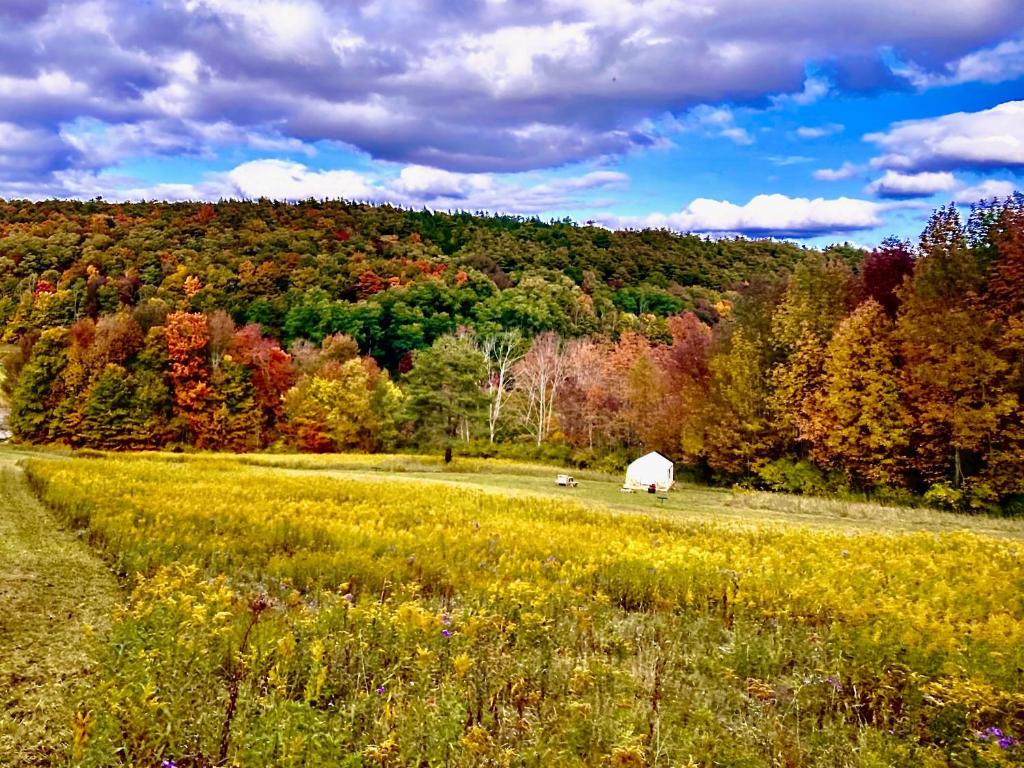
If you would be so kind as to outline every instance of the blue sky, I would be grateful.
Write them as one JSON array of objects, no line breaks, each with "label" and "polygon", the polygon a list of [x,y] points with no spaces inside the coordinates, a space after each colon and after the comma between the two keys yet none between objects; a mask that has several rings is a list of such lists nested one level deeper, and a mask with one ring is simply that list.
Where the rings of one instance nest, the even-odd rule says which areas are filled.
[{"label": "blue sky", "polygon": [[618,0],[84,0],[5,0],[0,3],[0,198],[213,199],[225,197],[340,197],[429,208],[486,210],[593,221],[612,227],[660,226],[715,235],[777,236],[818,245],[841,240],[871,246],[890,233],[914,238],[934,206],[1008,194],[1020,187],[1024,160],[1024,4],[1016,0],[788,0]]}]

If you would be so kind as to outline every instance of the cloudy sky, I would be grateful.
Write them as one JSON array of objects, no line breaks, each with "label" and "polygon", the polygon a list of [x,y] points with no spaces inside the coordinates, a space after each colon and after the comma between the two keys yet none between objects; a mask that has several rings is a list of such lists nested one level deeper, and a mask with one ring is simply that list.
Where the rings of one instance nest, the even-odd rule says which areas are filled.
[{"label": "cloudy sky", "polygon": [[889,234],[915,235],[933,205],[1007,194],[1024,184],[1024,2],[1017,0],[293,0],[0,0],[0,197],[46,197],[178,199],[340,197],[443,209],[480,209],[591,220],[611,226],[663,226],[685,231],[781,236],[816,243],[844,240],[870,245]]}]

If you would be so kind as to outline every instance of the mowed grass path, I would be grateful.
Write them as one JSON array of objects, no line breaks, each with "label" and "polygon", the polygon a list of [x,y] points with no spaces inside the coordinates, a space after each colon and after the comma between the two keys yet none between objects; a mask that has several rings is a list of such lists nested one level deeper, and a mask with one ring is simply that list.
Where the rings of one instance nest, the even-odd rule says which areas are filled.
[{"label": "mowed grass path", "polygon": [[71,532],[66,531],[34,497],[17,462],[20,454],[7,448],[0,452],[0,766],[50,766],[65,750],[70,736],[77,691],[89,684],[92,663],[85,640],[85,623],[100,631],[105,627],[119,595],[115,579],[101,560]]}]

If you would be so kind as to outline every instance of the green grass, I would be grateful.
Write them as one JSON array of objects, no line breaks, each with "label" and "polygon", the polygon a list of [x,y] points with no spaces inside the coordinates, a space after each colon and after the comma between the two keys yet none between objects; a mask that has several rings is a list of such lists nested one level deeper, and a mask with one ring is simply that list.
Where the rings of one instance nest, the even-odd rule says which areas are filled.
[{"label": "green grass", "polygon": [[96,555],[73,534],[63,529],[31,494],[22,471],[15,463],[20,454],[7,448],[0,452],[0,711],[0,766],[52,765],[53,756],[67,750],[75,704],[85,686],[89,685],[94,662],[87,649],[85,624],[103,632],[118,596],[116,581]]}]

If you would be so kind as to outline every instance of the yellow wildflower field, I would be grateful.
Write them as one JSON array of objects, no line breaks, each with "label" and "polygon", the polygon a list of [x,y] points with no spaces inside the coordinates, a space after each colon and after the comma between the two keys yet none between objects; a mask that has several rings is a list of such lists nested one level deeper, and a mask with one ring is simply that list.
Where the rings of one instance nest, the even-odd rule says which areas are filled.
[{"label": "yellow wildflower field", "polygon": [[1024,561],[1024,542],[970,533],[867,532],[616,513],[575,502],[434,483],[291,473],[256,458],[135,456],[31,461],[26,468],[34,488],[71,526],[81,529],[131,587],[110,634],[101,638],[104,674],[80,709],[69,760],[78,765],[577,765],[582,766],[1015,764],[1024,717]]}]

